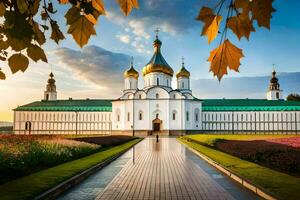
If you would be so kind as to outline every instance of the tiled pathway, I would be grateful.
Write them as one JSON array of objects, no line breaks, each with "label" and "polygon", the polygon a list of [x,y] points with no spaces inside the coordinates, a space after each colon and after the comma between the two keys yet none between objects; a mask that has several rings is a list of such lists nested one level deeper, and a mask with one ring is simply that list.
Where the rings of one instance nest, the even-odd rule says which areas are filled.
[{"label": "tiled pathway", "polygon": [[158,144],[154,138],[147,138],[140,144],[141,148],[136,149],[134,162],[130,160],[119,173],[105,189],[96,199],[100,200],[117,199],[190,199],[202,199],[207,200],[228,199],[232,199],[234,198],[204,171],[191,160],[185,156],[186,148],[174,138],[161,138]]}]

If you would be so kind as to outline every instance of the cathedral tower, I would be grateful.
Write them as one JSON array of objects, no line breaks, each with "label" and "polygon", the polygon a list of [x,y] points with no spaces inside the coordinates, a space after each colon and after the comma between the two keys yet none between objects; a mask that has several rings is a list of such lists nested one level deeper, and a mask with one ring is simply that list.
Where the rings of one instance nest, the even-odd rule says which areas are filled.
[{"label": "cathedral tower", "polygon": [[49,76],[49,79],[48,79],[46,87],[46,91],[44,93],[44,100],[50,101],[54,101],[57,100],[57,94],[55,82],[53,73],[51,72]]},{"label": "cathedral tower", "polygon": [[282,99],[282,90],[280,90],[280,85],[278,81],[278,78],[276,76],[276,72],[274,69],[272,73],[272,78],[270,80],[269,89],[268,87],[267,95],[267,99],[270,100],[277,100]]},{"label": "cathedral tower", "polygon": [[191,92],[190,89],[190,72],[185,68],[184,63],[184,58],[182,58],[182,66],[181,68],[176,75],[177,81],[177,89],[184,92]]},{"label": "cathedral tower", "polygon": [[124,90],[126,91],[129,90],[134,90],[138,89],[138,81],[139,73],[134,69],[133,64],[133,58],[131,58],[130,68],[124,72],[125,86]]}]

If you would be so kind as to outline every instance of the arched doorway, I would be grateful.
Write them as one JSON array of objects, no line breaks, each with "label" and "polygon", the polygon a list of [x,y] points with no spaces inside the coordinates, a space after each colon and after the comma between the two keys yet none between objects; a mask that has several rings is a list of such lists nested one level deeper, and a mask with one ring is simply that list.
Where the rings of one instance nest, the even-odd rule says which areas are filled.
[{"label": "arched doorway", "polygon": [[153,132],[157,132],[161,131],[161,128],[162,120],[160,120],[157,116],[153,121]]},{"label": "arched doorway", "polygon": [[28,130],[28,132],[29,136],[31,133],[31,122],[30,121],[26,121],[25,124],[25,135]]}]

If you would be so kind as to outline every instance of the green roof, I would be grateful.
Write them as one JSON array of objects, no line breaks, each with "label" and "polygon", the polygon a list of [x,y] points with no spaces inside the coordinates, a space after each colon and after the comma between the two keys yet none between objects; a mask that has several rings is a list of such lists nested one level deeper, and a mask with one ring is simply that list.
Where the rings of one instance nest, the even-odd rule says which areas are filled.
[{"label": "green roof", "polygon": [[294,101],[277,100],[257,99],[203,99],[202,110],[205,111],[300,111],[300,102]]},{"label": "green roof", "polygon": [[69,99],[71,100],[63,100],[47,101],[43,100],[41,101],[37,101],[32,103],[17,107],[14,111],[87,111],[85,112],[91,111],[89,112],[96,111],[111,112],[112,110],[112,100],[97,100],[93,99],[79,100],[73,100]]}]

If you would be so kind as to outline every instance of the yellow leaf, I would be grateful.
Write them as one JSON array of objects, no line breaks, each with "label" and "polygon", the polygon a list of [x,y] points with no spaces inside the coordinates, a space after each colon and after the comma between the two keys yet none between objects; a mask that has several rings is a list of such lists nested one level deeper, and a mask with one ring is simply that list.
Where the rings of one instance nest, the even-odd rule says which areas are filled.
[{"label": "yellow leaf", "polygon": [[17,0],[17,5],[20,13],[25,13],[28,9],[28,5],[27,0]]},{"label": "yellow leaf", "polygon": [[95,29],[94,29],[93,25],[84,15],[80,15],[78,19],[71,24],[68,30],[68,33],[72,34],[72,35],[74,39],[80,47],[83,47],[88,41],[91,35],[95,35],[96,33]]},{"label": "yellow leaf", "polygon": [[222,16],[221,16],[217,15],[219,16],[214,16],[212,20],[208,20],[206,21],[204,26],[202,30],[202,34],[201,34],[202,36],[205,35],[208,37],[208,42],[210,45],[211,41],[212,41],[216,38],[219,31],[219,26],[222,20]]},{"label": "yellow leaf", "polygon": [[47,59],[43,49],[36,45],[30,45],[27,49],[27,53],[28,57],[29,57],[36,62],[39,60],[41,60],[45,62],[47,62]]},{"label": "yellow leaf", "polygon": [[8,59],[8,63],[10,68],[13,74],[14,73],[15,73],[20,70],[24,72],[28,67],[29,63],[29,61],[27,57],[20,53],[16,54],[14,54]]},{"label": "yellow leaf", "polygon": [[51,36],[50,38],[54,40],[58,45],[59,41],[60,40],[66,39],[65,38],[63,34],[60,30],[58,24],[57,26],[57,22],[53,21],[50,21],[52,31]]},{"label": "yellow leaf", "polygon": [[249,16],[244,14],[240,14],[236,16],[234,16],[229,18],[227,22],[227,28],[228,26],[239,39],[244,36],[245,37],[249,40],[250,32],[252,31],[254,32],[255,30],[253,26],[252,21],[250,21]]},{"label": "yellow leaf", "polygon": [[5,6],[1,1],[0,6],[0,17],[4,16],[6,10]]},{"label": "yellow leaf", "polygon": [[227,39],[226,38],[225,42],[218,47],[212,51],[211,50],[210,56],[208,59],[209,62],[211,62],[210,67],[210,71],[213,72],[214,76],[217,76],[219,81],[220,81],[224,74],[227,74],[227,66],[230,69],[238,72],[238,71],[240,64],[240,59],[244,56],[241,49],[240,49],[235,46]]},{"label": "yellow leaf", "polygon": [[273,0],[252,0],[251,5],[252,3],[252,18],[253,20],[257,20],[258,26],[262,26],[267,28],[270,29],[270,21],[272,17],[272,12],[276,11],[275,10],[272,6]]},{"label": "yellow leaf", "polygon": [[207,7],[202,7],[199,14],[196,19],[201,21],[205,23],[204,24],[201,35],[206,35],[208,38],[208,43],[211,43],[217,36],[219,30],[219,26],[222,20],[222,16],[218,15],[214,15],[212,9]]},{"label": "yellow leaf", "polygon": [[138,0],[117,0],[118,4],[119,4],[121,9],[126,17],[127,15],[128,17],[128,15],[132,10],[132,8],[139,8]]},{"label": "yellow leaf", "polygon": [[100,14],[105,14],[104,2],[103,4],[102,0],[92,0],[92,5],[96,10],[100,12]]},{"label": "yellow leaf", "polygon": [[0,80],[5,80],[6,78],[5,74],[1,71],[1,67],[0,70]]}]

